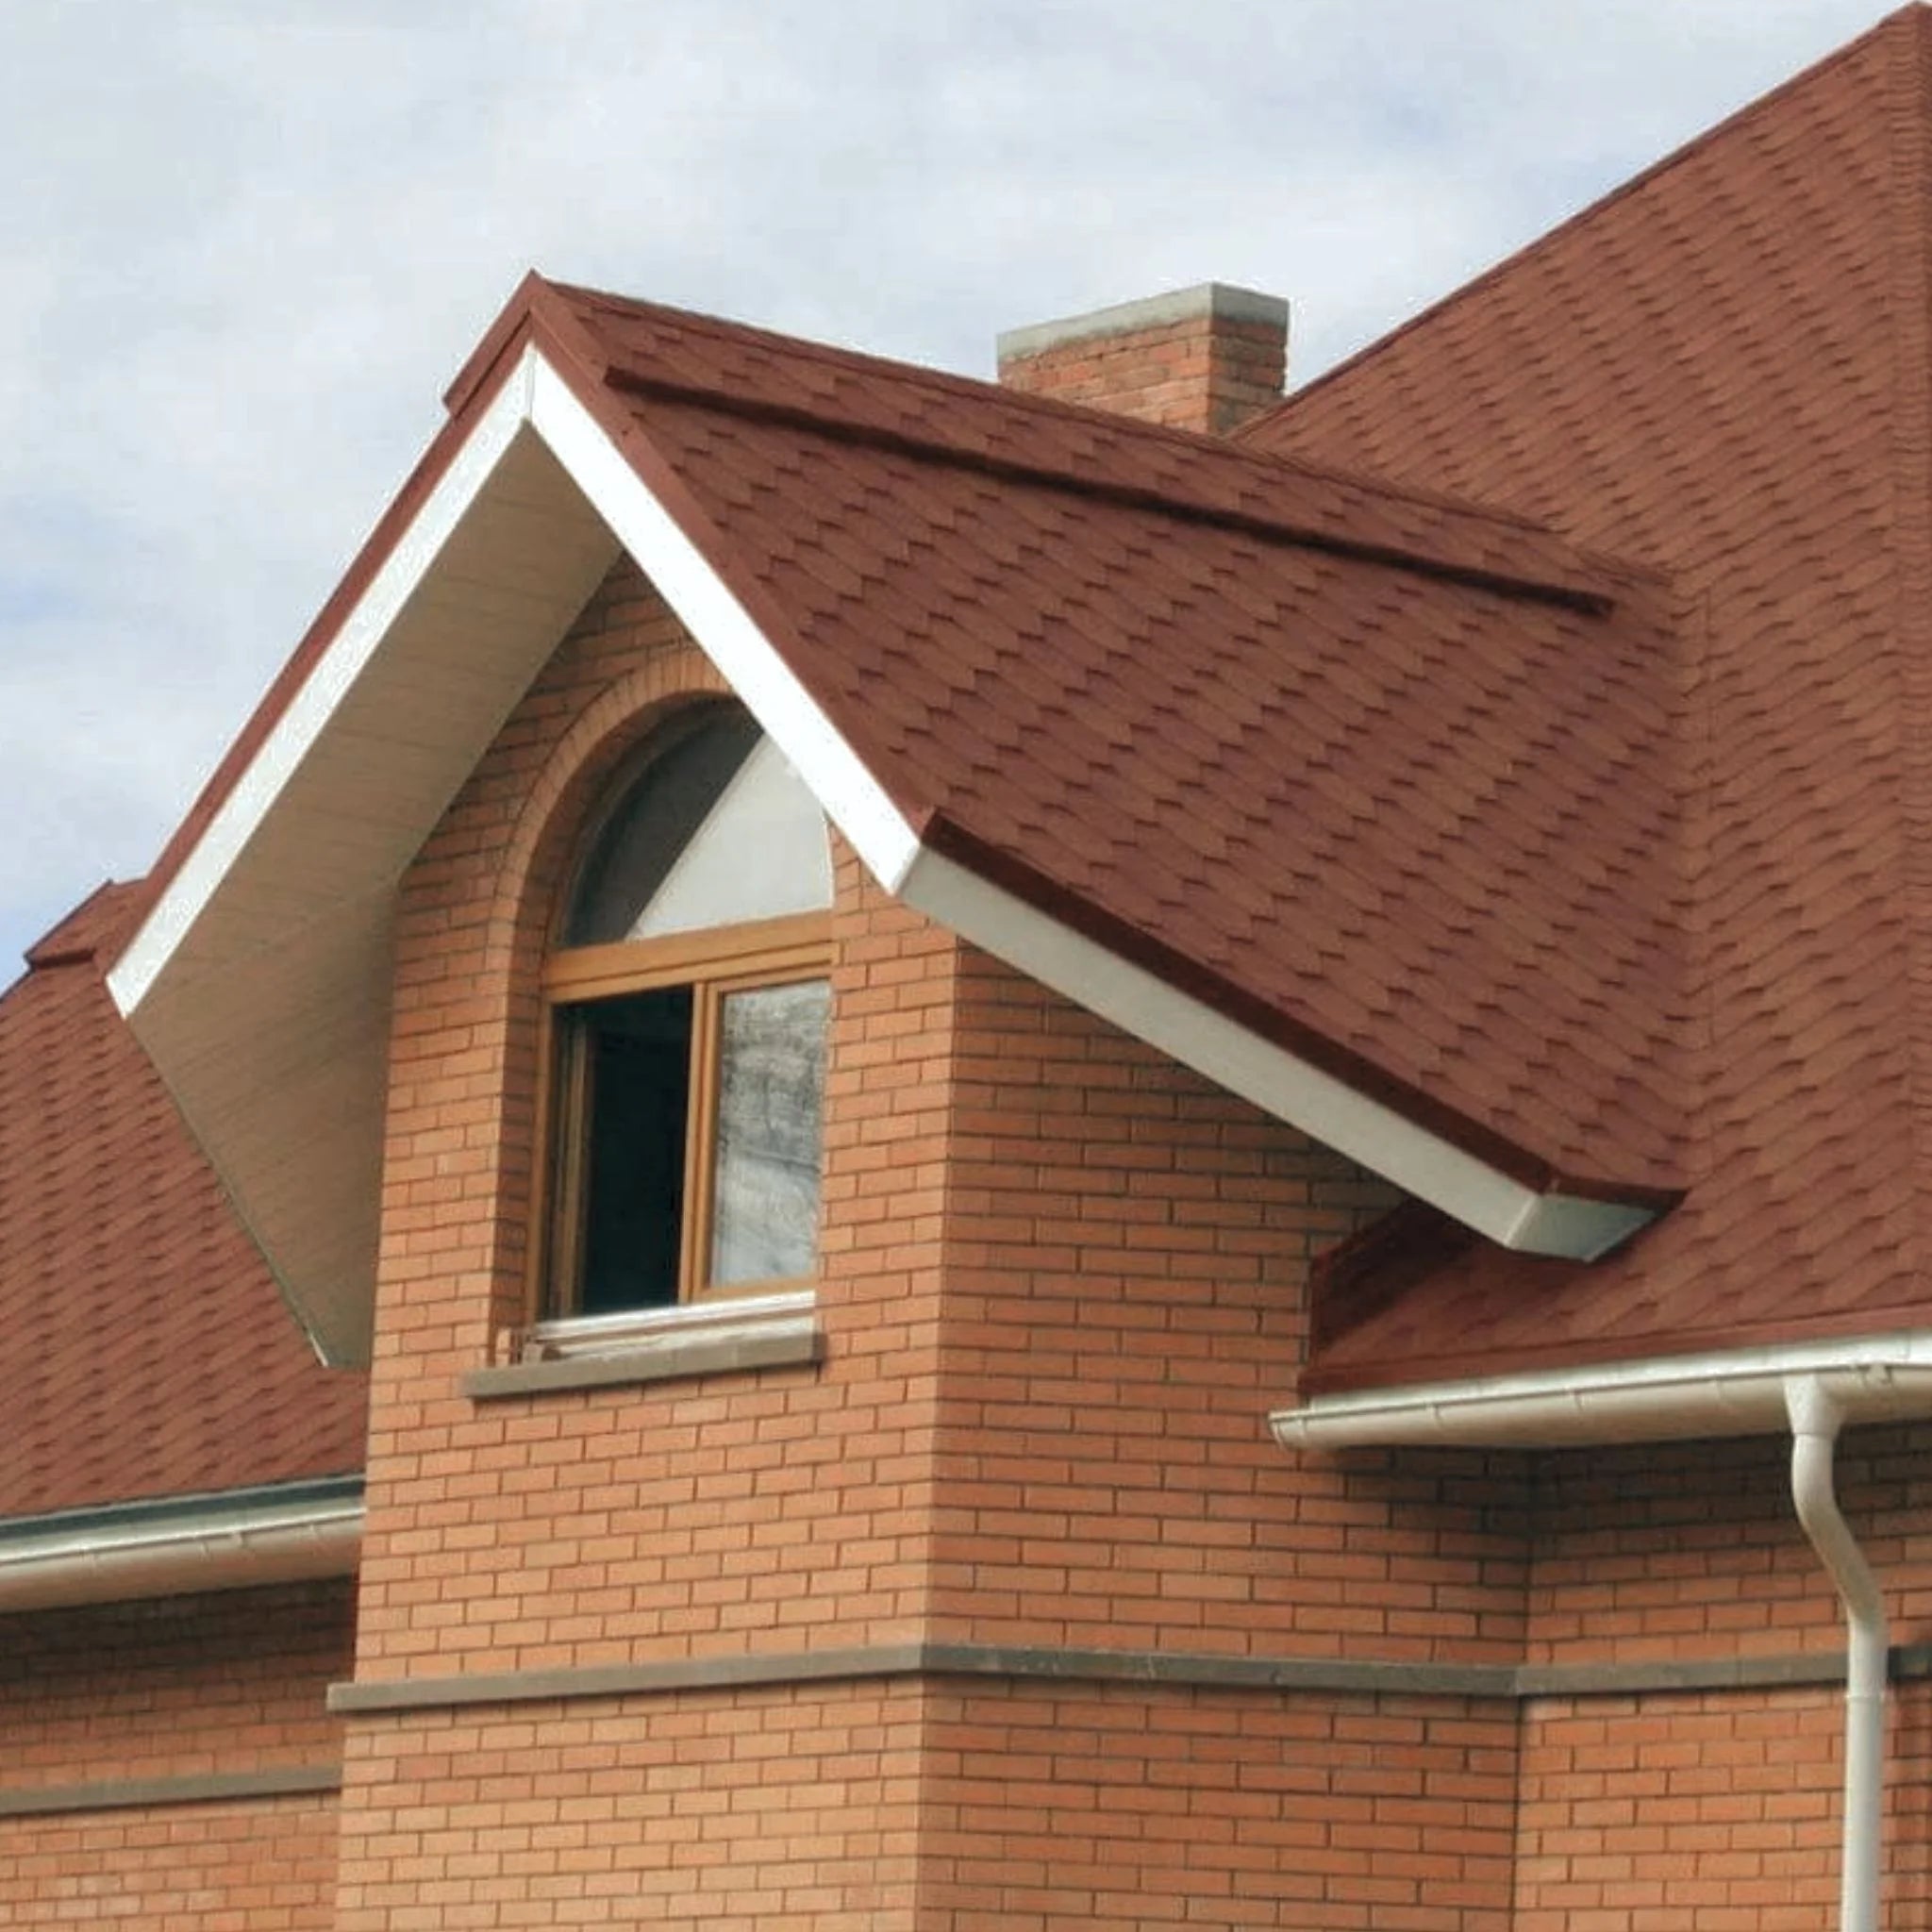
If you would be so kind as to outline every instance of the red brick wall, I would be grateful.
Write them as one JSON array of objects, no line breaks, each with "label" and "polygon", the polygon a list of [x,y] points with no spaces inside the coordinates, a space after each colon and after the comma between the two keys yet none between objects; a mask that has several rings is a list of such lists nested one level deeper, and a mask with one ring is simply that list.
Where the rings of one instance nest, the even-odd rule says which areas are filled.
[{"label": "red brick wall", "polygon": [[21,1613],[0,1617],[0,1791],[104,1780],[159,1777],[335,1762],[341,1755],[341,1726],[323,1707],[327,1685],[348,1673],[352,1642],[351,1587],[345,1580]]},{"label": "red brick wall", "polygon": [[337,1932],[398,1932],[416,1927],[769,1926],[790,1932],[846,1927],[892,1932],[914,1926],[921,1692],[913,1686],[850,1685],[521,1707],[503,1711],[428,1713],[361,1728],[350,1747]]},{"label": "red brick wall", "polygon": [[1519,1457],[1291,1458],[1265,1433],[1266,1412],[1290,1399],[1303,1353],[1308,1259],[1395,1198],[1387,1185],[976,952],[962,981],[947,1255],[935,1615],[946,1630],[989,1641],[1197,1651],[1514,1662],[1522,1641],[1524,1468]]},{"label": "red brick wall", "polygon": [[533,1164],[537,969],[554,893],[599,786],[661,704],[719,684],[635,574],[621,570],[590,607],[427,843],[404,890],[375,1362],[359,1673],[366,1676],[498,1671],[907,1635],[917,1625],[924,1579],[940,1211],[953,942],[878,898],[847,859],[840,868],[820,1313],[828,1342],[825,1367],[474,1404],[458,1391],[461,1373],[488,1359],[499,1330],[525,1318],[525,1231]]},{"label": "red brick wall", "polygon": [[[1836,1687],[1534,1701],[1524,1714],[1519,1932],[1635,1932],[1649,1925],[1708,1932],[1828,1924],[1838,1895],[1843,1710]],[[1559,1665],[1805,1655],[1841,1659],[1845,1641],[1841,1610],[1829,1580],[1796,1523],[1790,1493],[1788,1438],[1564,1454],[1538,1459],[1526,1648],[1531,1661]],[[1839,1444],[1840,1505],[1884,1585],[1895,1642],[1922,1642],[1932,1603],[1932,1430],[1852,1429]],[[1914,1681],[1894,1688],[1888,1754],[1888,1924],[1932,1923],[1931,1836],[1915,1791],[1924,1777],[1926,1687]]]},{"label": "red brick wall", "polygon": [[[1527,1602],[1529,1657],[1536,1661],[1813,1652],[1835,1655],[1843,1645],[1841,1613],[1831,1583],[1797,1524],[1790,1498],[1787,1437],[1541,1457],[1537,1476],[1536,1551]],[[1850,1429],[1840,1441],[1837,1485],[1841,1506],[1884,1584],[1900,1641],[1915,1641],[1932,1616],[1932,1429]]]},{"label": "red brick wall", "polygon": [[24,1927],[115,1925],[158,1932],[332,1932],[336,1807],[331,1797],[286,1797],[0,1822],[0,1925]]},{"label": "red brick wall", "polygon": [[[1336,1657],[1358,1640],[1384,1657],[1512,1659],[1522,1633],[1521,1465],[1463,1458],[1297,1464],[1266,1439],[1265,1409],[1288,1394],[1300,1353],[1307,1256],[1391,1197],[1379,1184],[886,901],[840,856],[820,1309],[828,1349],[822,1367],[472,1403],[458,1385],[524,1309],[541,924],[595,791],[658,702],[717,682],[630,572],[601,591],[428,842],[403,892],[358,1676],[373,1681],[927,1639]],[[615,1859],[672,1924],[724,1921],[755,1896],[774,1916],[854,1909],[862,1869],[843,1851],[872,1804],[910,1805],[909,1785],[853,1787],[795,1740],[800,1723],[894,1740],[892,1780],[948,1775],[966,1712],[1002,1703],[997,1683],[938,1706],[914,1684],[858,1684],[356,1717],[344,1808],[343,1926],[398,1932],[427,1901],[588,1924]],[[1067,1698],[1066,1720],[1139,1729],[1149,1751],[1197,1764],[1196,1810],[1259,1802],[1292,1841],[1298,1800],[1271,1785],[1287,1738],[1339,1795],[1328,1863],[1287,1890],[1252,1877],[1223,1823],[1219,1886],[1307,1925],[1341,1899],[1371,1899],[1369,1826],[1385,1807],[1410,1867],[1383,1882],[1413,1900],[1425,1874],[1447,1888],[1432,1925],[1494,1910],[1497,1768],[1514,1716],[1376,1710],[1283,1692],[1208,1696],[1126,1690]],[[1164,1827],[1117,1811],[1100,1780],[1067,1769],[1063,1857],[1172,1872]],[[920,1925],[981,1925],[970,1905],[918,1891]],[[916,1890],[903,1889],[862,1922],[910,1924]],[[1439,1802],[1460,1836],[1429,1851],[1419,1835]],[[961,1775],[999,1775],[1005,1742]],[[430,1831],[447,1797],[470,1823]]]},{"label": "red brick wall", "polygon": [[925,1745],[926,1926],[953,1932],[1085,1932],[1093,1926],[1271,1926],[1305,1932],[1501,1932],[1508,1925],[1515,1745],[1514,1708],[1440,1699],[1379,1699],[1141,1689],[1061,1690],[1034,1685],[994,1690],[943,1684],[935,1690]]},{"label": "red brick wall", "polygon": [[1808,1932],[1833,1923],[1837,1903],[1842,1697],[1837,1690],[1807,1690],[1711,1695],[1539,1701],[1524,1713],[1519,1818],[1518,1932],[1632,1932],[1653,1926],[1677,1932]]},{"label": "red brick wall", "polygon": [[[351,1650],[351,1599],[347,1584],[317,1584],[0,1617],[0,1797],[78,1786],[337,1765],[341,1727],[323,1707],[327,1685],[347,1673]],[[329,1927],[335,1860],[335,1798],[324,1793],[0,1816],[0,1925],[124,1924],[206,1932],[237,1927]]]}]

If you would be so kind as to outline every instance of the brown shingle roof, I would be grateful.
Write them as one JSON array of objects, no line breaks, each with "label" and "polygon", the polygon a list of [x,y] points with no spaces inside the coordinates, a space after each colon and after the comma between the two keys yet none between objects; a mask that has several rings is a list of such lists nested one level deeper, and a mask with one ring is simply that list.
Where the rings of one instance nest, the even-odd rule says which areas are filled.
[{"label": "brown shingle roof", "polygon": [[453,416],[160,861],[161,879],[179,865],[527,342],[542,349],[724,580],[927,843],[1529,1185],[1657,1205],[1680,1184],[1681,922],[1676,709],[1685,668],[1665,587],[1513,514],[689,314],[527,278],[449,392]]},{"label": "brown shingle roof", "polygon": [[360,1469],[366,1382],[359,1374],[322,1369],[102,983],[102,961],[125,936],[141,890],[112,885],[98,891],[28,952],[29,972],[0,997],[0,1357],[8,1366],[0,1404],[0,1518],[353,1473]]},{"label": "brown shingle roof", "polygon": [[600,295],[539,286],[531,310],[573,361],[593,408],[930,844],[1518,1175],[1613,1194],[1668,1194],[1679,1179],[1674,1048],[1679,1031],[1678,646],[1660,585],[1578,551],[1525,519],[943,377]]},{"label": "brown shingle roof", "polygon": [[[1292,400],[1237,448],[530,278],[451,391],[454,417],[161,862],[178,864],[526,341],[540,342],[931,845],[1522,1177],[1685,1206],[1605,1264],[1525,1261],[1415,1212],[1329,1271],[1311,1385],[1328,1387],[1920,1324],[1927,1313],[1916,1181],[1928,1107],[1932,777],[1932,25],[1914,7]],[[359,1449],[360,1385],[316,1369],[102,988],[92,958],[133,902],[113,895],[52,935],[0,1010],[0,1313],[26,1374],[26,1451],[0,1473],[0,1511],[341,1472]]]},{"label": "brown shingle roof", "polygon": [[1926,208],[1932,190],[1932,13],[1912,7],[1299,395],[1252,433],[1252,445],[1372,467],[1424,485],[1492,497],[1666,570],[1703,611],[1706,637],[1691,727],[1703,746],[1692,805],[1698,1058],[1693,1183],[1685,1206],[1609,1261],[1591,1267],[1530,1261],[1473,1242],[1423,1281],[1364,1299],[1314,1365],[1311,1387],[1425,1379],[1504,1368],[1923,1324],[1929,1312],[1923,1185],[1932,1095],[1932,1012],[1924,996],[1932,943],[1932,383]]}]

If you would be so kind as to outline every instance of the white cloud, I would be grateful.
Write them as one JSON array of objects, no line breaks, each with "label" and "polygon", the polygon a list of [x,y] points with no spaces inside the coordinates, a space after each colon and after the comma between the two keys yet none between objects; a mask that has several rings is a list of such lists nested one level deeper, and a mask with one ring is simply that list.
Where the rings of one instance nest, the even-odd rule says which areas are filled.
[{"label": "white cloud", "polygon": [[793,4],[793,0],[7,0],[0,25],[0,966],[102,875],[142,871],[436,424],[440,392],[525,266],[980,374],[998,328],[1215,276],[1294,297],[1297,369],[1308,375],[1867,24],[1874,10],[1847,0],[1653,0],[1529,9],[1515,0],[1193,0]]}]

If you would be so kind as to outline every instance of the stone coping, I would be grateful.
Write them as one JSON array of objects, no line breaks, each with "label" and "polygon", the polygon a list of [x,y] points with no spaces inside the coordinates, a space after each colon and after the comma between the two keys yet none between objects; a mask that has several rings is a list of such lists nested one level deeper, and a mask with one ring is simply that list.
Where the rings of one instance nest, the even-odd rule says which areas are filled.
[{"label": "stone coping", "polygon": [[341,1781],[341,1766],[329,1764],[266,1768],[254,1771],[110,1780],[9,1790],[0,1786],[0,1819],[79,1812],[240,1801],[339,1791]]},{"label": "stone coping", "polygon": [[[460,1675],[365,1680],[333,1685],[328,1707],[337,1712],[379,1712],[643,1695],[871,1678],[958,1676],[1073,1683],[1136,1684],[1211,1690],[1478,1699],[1510,1701],[1763,1690],[1839,1684],[1845,1678],[1842,1652],[1549,1665],[1454,1664],[1401,1660],[1232,1657],[1161,1652],[909,1641],[819,1650],[694,1657]],[[1904,1646],[1891,1652],[1890,1677],[1897,1682],[1932,1677],[1932,1646]]]}]

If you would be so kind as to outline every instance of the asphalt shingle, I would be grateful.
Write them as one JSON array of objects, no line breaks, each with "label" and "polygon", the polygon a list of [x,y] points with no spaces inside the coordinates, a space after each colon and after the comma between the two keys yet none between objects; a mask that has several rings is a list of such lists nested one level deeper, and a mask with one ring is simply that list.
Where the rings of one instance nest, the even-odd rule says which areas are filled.
[{"label": "asphalt shingle", "polygon": [[367,1377],[321,1366],[145,1057],[113,1007],[101,975],[139,906],[140,888],[111,885],[95,893],[28,953],[29,971],[0,997],[0,1357],[8,1363],[0,1474],[0,1517],[30,1516],[116,1502],[237,1489],[360,1471]]}]

